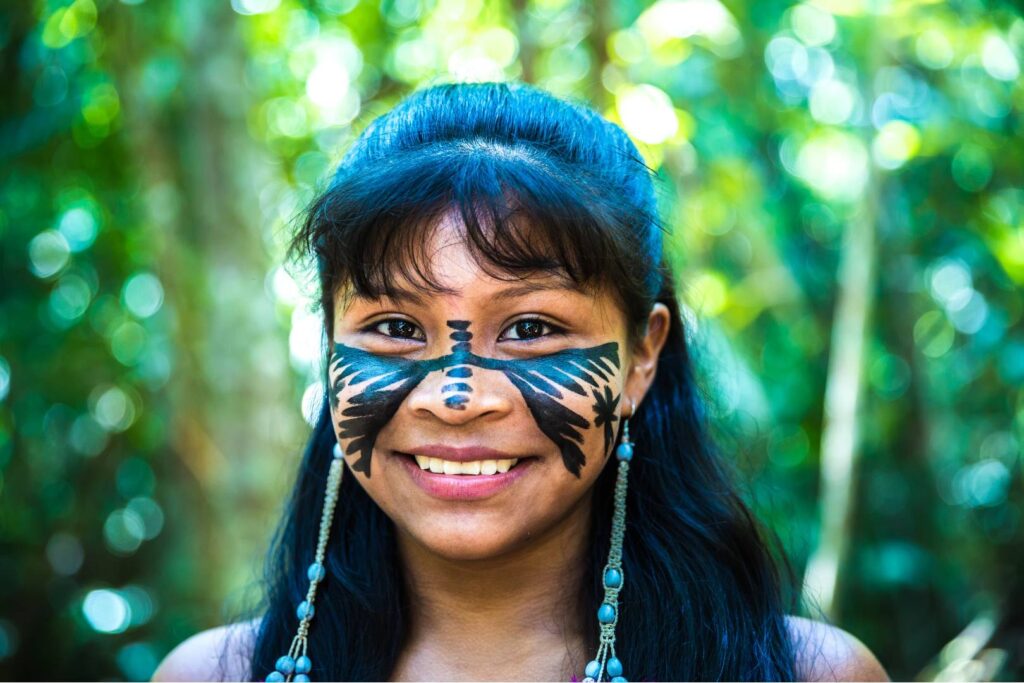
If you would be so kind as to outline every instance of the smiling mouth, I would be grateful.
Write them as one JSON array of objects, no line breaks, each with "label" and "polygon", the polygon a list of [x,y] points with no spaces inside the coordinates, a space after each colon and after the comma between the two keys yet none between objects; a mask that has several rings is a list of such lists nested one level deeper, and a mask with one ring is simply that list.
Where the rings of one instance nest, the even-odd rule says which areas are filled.
[{"label": "smiling mouth", "polygon": [[496,459],[485,459],[466,461],[454,461],[436,457],[398,452],[399,454],[413,459],[421,470],[439,474],[477,476],[492,476],[506,473],[526,458]]}]

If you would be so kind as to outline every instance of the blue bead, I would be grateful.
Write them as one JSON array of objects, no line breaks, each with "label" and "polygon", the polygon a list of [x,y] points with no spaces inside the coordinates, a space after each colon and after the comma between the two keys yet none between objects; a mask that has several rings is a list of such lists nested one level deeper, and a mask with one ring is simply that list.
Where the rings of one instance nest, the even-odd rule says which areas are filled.
[{"label": "blue bead", "polygon": [[323,580],[325,576],[325,569],[323,565],[318,562],[315,562],[310,565],[307,571],[307,576],[310,582]]},{"label": "blue bead", "polygon": [[343,453],[341,449],[340,444],[335,443],[333,450],[333,457],[336,459],[340,459],[343,457]]},{"label": "blue bead", "polygon": [[291,656],[286,655],[279,658],[276,663],[275,666],[278,671],[287,676],[293,672],[295,668],[295,661]]},{"label": "blue bead", "polygon": [[600,606],[597,614],[599,622],[604,623],[610,623],[614,621],[615,617],[615,610],[612,605],[605,603]]},{"label": "blue bead", "polygon": [[595,660],[591,660],[586,666],[584,672],[586,677],[594,679],[597,677],[600,672],[601,666],[599,661]]},{"label": "blue bead", "polygon": [[311,668],[311,661],[309,657],[304,655],[297,658],[295,666],[295,672],[299,674],[305,674],[310,672]]},{"label": "blue bead", "polygon": [[621,676],[623,672],[623,666],[620,660],[616,657],[612,657],[607,661],[606,668],[608,675],[614,677]]},{"label": "blue bead", "polygon": [[280,683],[285,681],[285,676],[280,672],[275,670],[268,675],[265,680],[270,683]]},{"label": "blue bead", "polygon": [[292,679],[294,683],[309,683],[310,679],[307,675],[303,674],[297,674]]},{"label": "blue bead", "polygon": [[301,620],[307,617],[313,618],[315,610],[313,605],[304,600],[298,607],[296,611],[297,618]]},{"label": "blue bead", "polygon": [[627,679],[621,676],[616,676],[611,679],[612,683],[628,683]]},{"label": "blue bead", "polygon": [[633,443],[620,443],[616,450],[616,455],[619,460],[628,461],[632,459],[633,455]]},{"label": "blue bead", "polygon": [[622,576],[621,572],[615,569],[608,569],[605,574],[604,581],[606,586],[613,588],[621,586],[622,582]]}]

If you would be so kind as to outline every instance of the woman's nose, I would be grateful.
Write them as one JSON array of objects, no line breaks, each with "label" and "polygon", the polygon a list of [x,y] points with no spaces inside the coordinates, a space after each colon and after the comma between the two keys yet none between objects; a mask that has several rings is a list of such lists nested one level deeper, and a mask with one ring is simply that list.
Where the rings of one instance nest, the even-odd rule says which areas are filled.
[{"label": "woman's nose", "polygon": [[430,373],[407,397],[406,406],[414,415],[422,417],[430,416],[452,424],[463,424],[479,418],[494,419],[508,414],[513,408],[512,393],[515,389],[501,372],[477,368],[467,365],[458,365]]}]

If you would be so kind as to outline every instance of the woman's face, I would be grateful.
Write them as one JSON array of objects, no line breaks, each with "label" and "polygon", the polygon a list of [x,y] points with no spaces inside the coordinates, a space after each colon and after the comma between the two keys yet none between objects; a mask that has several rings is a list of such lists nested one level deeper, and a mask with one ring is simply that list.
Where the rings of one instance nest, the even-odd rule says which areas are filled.
[{"label": "woman's face", "polygon": [[610,293],[585,293],[559,277],[544,275],[513,281],[496,279],[482,270],[462,242],[460,232],[448,218],[434,230],[427,253],[431,254],[433,276],[449,293],[422,295],[407,282],[407,292],[392,299],[337,295],[330,369],[330,397],[335,429],[348,465],[363,487],[403,533],[430,551],[452,559],[479,559],[501,555],[549,531],[577,511],[612,453],[623,410],[642,397],[653,374],[654,357],[641,344],[639,358],[627,346],[626,319]]}]

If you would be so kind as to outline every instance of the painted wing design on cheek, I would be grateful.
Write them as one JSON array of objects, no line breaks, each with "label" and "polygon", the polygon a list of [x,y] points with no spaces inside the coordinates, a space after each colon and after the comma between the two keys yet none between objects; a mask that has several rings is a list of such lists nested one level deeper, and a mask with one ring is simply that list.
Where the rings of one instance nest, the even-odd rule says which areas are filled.
[{"label": "painted wing design on cheek", "polygon": [[337,406],[340,401],[340,393],[346,386],[367,383],[359,392],[348,399],[348,405],[341,413],[343,419],[338,422],[340,438],[352,439],[346,450],[350,454],[356,453],[359,457],[352,465],[353,470],[361,471],[369,478],[373,447],[378,433],[389,422],[405,399],[431,370],[428,364],[407,359],[375,355],[362,350],[335,343],[331,367],[336,373],[331,392],[332,405]]},{"label": "painted wing design on cheek", "polygon": [[563,405],[557,400],[544,393],[535,390],[522,377],[511,371],[506,371],[506,376],[521,393],[527,406],[542,432],[559,447],[564,466],[573,474],[579,478],[581,468],[586,460],[585,456],[579,446],[583,441],[583,436],[579,429],[586,429],[591,425],[587,420]]},{"label": "painted wing design on cheek", "polygon": [[563,389],[585,397],[587,393],[583,385],[590,386],[597,399],[599,386],[605,384],[605,400],[595,404],[595,427],[604,426],[606,451],[612,434],[611,425],[619,398],[612,399],[607,384],[620,366],[617,343],[612,342],[590,348],[569,349],[541,357],[517,360],[494,359],[475,355],[464,348],[453,349],[452,354],[429,360],[414,360],[374,354],[335,342],[331,370],[334,374],[330,395],[332,407],[337,408],[345,387],[365,383],[348,401],[338,425],[340,438],[351,439],[346,451],[359,456],[352,468],[369,476],[373,448],[378,433],[390,421],[406,398],[430,373],[457,365],[465,370],[461,373],[449,372],[450,377],[471,377],[470,366],[502,372],[520,393],[541,431],[559,448],[565,467],[578,478],[586,459],[580,447],[584,440],[581,430],[591,427],[589,421],[563,404]]},{"label": "painted wing design on cheek", "polygon": [[[559,387],[584,396],[588,395],[581,384],[590,385],[596,394],[598,386],[609,381],[619,367],[618,344],[611,342],[599,346],[581,349],[571,349],[532,359],[499,361],[488,359],[479,359],[484,367],[501,370],[519,391],[542,432],[560,448],[564,466],[578,478],[586,459],[580,447],[584,439],[580,430],[590,428],[590,422],[561,403],[563,395]],[[599,410],[595,420],[595,426],[605,426],[606,452],[609,436],[608,416]],[[605,390],[610,396],[610,390],[606,385]]]}]

